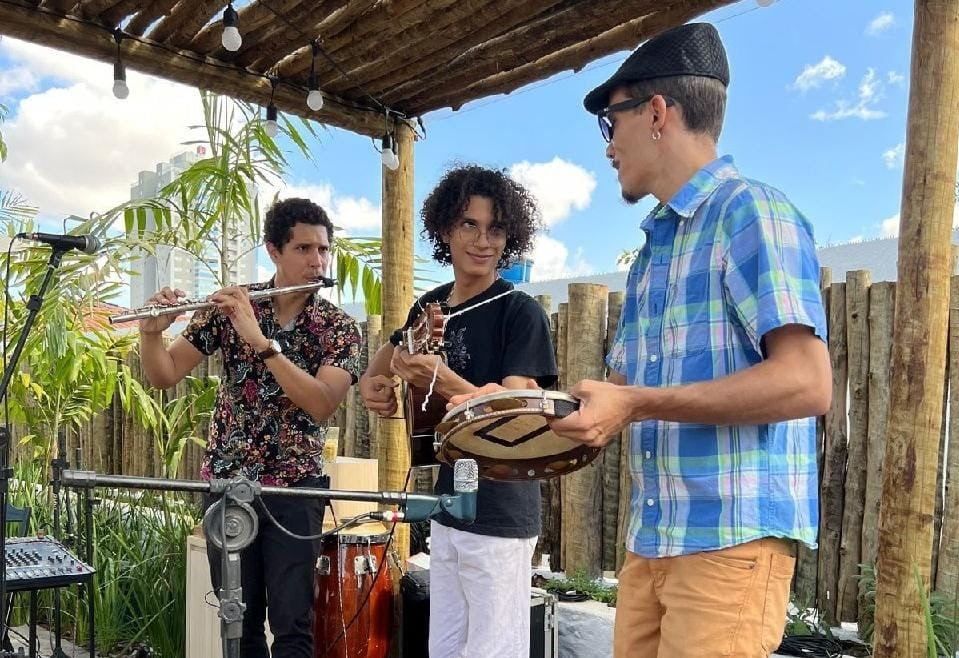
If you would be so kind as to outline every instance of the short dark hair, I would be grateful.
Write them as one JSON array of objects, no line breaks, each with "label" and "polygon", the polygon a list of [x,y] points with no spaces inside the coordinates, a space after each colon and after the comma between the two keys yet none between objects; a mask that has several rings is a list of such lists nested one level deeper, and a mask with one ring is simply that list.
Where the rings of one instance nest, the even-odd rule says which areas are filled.
[{"label": "short dark hair", "polygon": [[326,227],[329,240],[332,244],[334,227],[326,212],[317,204],[307,199],[301,198],[290,198],[275,202],[266,213],[263,229],[264,242],[270,243],[281,250],[290,239],[293,226],[298,223],[313,225],[320,225]]},{"label": "short dark hair", "polygon": [[491,201],[494,221],[504,226],[507,232],[507,241],[497,267],[505,267],[531,248],[534,235],[540,223],[538,207],[529,191],[502,171],[470,164],[457,166],[447,172],[425,200],[420,213],[424,226],[422,233],[432,244],[434,261],[445,264],[452,264],[450,246],[442,240],[443,234],[451,231],[473,196],[485,197]]},{"label": "short dark hair", "polygon": [[679,107],[684,124],[690,132],[709,135],[714,142],[718,142],[723,126],[726,103],[726,86],[720,81],[711,77],[686,75],[649,79],[631,83],[626,86],[627,93],[633,98],[642,98],[657,94],[672,98]]}]

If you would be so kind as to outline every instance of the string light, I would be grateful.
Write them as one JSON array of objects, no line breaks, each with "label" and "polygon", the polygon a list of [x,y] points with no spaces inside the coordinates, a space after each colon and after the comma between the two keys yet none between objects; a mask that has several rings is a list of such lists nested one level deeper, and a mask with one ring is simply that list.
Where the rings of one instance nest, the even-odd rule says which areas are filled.
[{"label": "string light", "polygon": [[125,66],[121,59],[121,51],[120,46],[122,39],[122,33],[118,27],[114,32],[114,39],[117,45],[117,53],[114,65],[114,71],[113,94],[118,99],[126,99],[129,95],[129,89],[126,82]]},{"label": "string light", "polygon": [[314,111],[319,111],[324,106],[324,99],[322,94],[319,89],[319,85],[315,73],[315,67],[316,59],[320,49],[319,44],[316,39],[311,42],[312,52],[312,56],[309,80],[309,91],[307,97],[307,106]]},{"label": "string light", "polygon": [[277,121],[278,115],[276,106],[272,102],[267,106],[266,117],[264,128],[265,133],[270,137],[275,137],[278,133],[279,129]]},{"label": "string light", "polygon": [[394,147],[393,138],[390,133],[386,133],[382,139],[382,145],[381,158],[383,166],[392,171],[398,170],[399,165],[399,159]]},{"label": "string light", "polygon": [[756,0],[756,4],[761,7],[767,7],[771,6],[774,2],[776,0]]},{"label": "string light", "polygon": [[238,21],[238,14],[230,1],[224,11],[222,20],[224,28],[221,37],[222,46],[228,51],[235,52],[239,50],[242,44],[242,37],[237,27]]}]

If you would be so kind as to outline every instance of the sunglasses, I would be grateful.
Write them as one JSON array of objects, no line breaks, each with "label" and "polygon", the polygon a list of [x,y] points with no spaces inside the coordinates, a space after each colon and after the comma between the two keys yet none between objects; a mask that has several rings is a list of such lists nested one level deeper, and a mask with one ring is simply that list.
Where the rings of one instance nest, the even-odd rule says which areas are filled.
[{"label": "sunglasses", "polygon": [[[614,126],[608,117],[612,113],[636,108],[652,100],[657,94],[638,99],[631,99],[610,105],[599,112],[597,118],[601,134],[607,143],[612,142],[614,131]],[[669,107],[675,105],[675,101],[671,98],[667,96],[663,96],[666,106]]]}]

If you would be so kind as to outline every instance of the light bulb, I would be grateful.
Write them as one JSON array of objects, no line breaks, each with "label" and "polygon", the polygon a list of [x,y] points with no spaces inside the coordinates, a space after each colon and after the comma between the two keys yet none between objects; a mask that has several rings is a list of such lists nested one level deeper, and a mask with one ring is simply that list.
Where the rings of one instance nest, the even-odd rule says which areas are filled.
[{"label": "light bulb", "polygon": [[114,67],[114,76],[113,93],[116,98],[121,99],[127,98],[129,94],[129,89],[126,83],[125,76],[125,68],[123,63],[119,60],[116,60]]},{"label": "light bulb", "polygon": [[399,166],[399,160],[397,154],[390,147],[382,152],[382,164],[390,170],[393,171],[397,170]]},{"label": "light bulb", "polygon": [[276,106],[272,103],[267,107],[266,120],[263,131],[270,137],[275,137],[278,133],[279,128],[277,122],[278,115]]},{"label": "light bulb", "polygon": [[309,108],[314,111],[318,111],[321,110],[324,104],[324,98],[319,89],[311,89],[308,94],[306,102]]},{"label": "light bulb", "polygon": [[761,7],[767,7],[771,6],[774,2],[776,0],[756,0],[757,5]]},{"label": "light bulb", "polygon": [[222,46],[228,51],[235,52],[239,50],[242,44],[242,38],[237,27],[226,27],[223,31],[221,39]]}]

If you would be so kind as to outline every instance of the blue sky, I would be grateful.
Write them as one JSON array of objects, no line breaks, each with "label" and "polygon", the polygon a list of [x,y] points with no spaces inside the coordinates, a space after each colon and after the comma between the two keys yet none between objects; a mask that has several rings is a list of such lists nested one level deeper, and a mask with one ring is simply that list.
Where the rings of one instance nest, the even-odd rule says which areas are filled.
[{"label": "blue sky", "polygon": [[[706,15],[718,27],[727,48],[731,71],[727,117],[719,152],[732,154],[743,173],[781,188],[812,221],[820,245],[894,235],[901,189],[913,3],[902,0],[779,0],[767,9],[745,0]],[[577,74],[565,73],[512,94],[477,101],[456,112],[442,110],[425,116],[426,138],[415,145],[415,208],[451,163],[464,160],[511,170],[538,194],[549,229],[536,254],[535,279],[613,271],[618,253],[641,243],[639,223],[653,202],[645,201],[632,207],[623,204],[594,119],[581,108],[584,94],[609,76],[626,56],[625,52],[599,60]],[[0,41],[0,98],[13,112],[3,129],[11,150],[10,159],[0,167],[0,189],[16,188],[36,203],[48,219],[100,210],[125,200],[138,172],[172,156],[188,135],[184,127],[196,118],[200,106],[195,91],[134,73],[129,76],[131,97],[122,102],[112,97],[110,67],[7,39]],[[381,192],[379,156],[367,139],[333,128],[323,132],[313,152],[314,162],[294,160],[286,192],[308,193],[331,208],[337,222],[354,235],[376,234]]]}]

